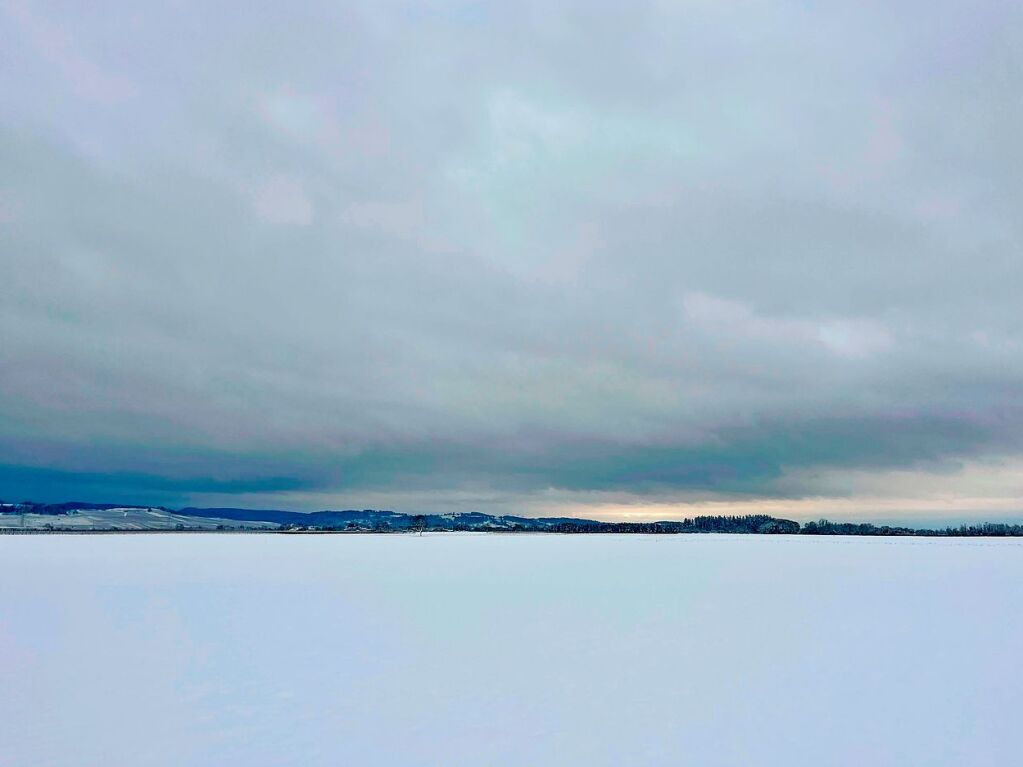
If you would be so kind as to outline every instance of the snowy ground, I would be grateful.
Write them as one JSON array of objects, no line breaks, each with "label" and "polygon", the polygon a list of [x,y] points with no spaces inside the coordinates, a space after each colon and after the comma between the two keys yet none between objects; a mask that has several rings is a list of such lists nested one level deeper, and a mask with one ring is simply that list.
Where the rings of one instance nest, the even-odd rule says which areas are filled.
[{"label": "snowy ground", "polygon": [[0,513],[0,532],[5,528],[20,529],[45,529],[48,524],[52,528],[79,530],[111,529],[116,530],[162,530],[173,529],[178,525],[191,529],[216,529],[218,525],[236,529],[275,529],[277,524],[185,516],[158,509],[128,507],[102,510],[76,510],[73,514],[49,515],[28,513],[24,514]]},{"label": "snowy ground", "polygon": [[1023,765],[1019,723],[1023,697],[1023,547],[1016,541],[712,536],[439,535],[335,536],[0,536],[0,765],[342,766],[491,765],[582,767],[633,765],[754,766]]}]

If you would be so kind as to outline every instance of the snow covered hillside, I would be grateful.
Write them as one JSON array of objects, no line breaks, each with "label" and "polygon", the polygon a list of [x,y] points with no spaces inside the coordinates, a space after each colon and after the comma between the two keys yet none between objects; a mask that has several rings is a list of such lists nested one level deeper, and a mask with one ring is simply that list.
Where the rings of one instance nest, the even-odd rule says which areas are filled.
[{"label": "snow covered hillside", "polygon": [[178,514],[164,509],[141,507],[118,507],[98,509],[75,509],[61,515],[29,513],[0,513],[0,532],[7,530],[105,530],[119,531],[197,529],[273,529],[278,526],[273,523],[215,518],[203,518]]}]

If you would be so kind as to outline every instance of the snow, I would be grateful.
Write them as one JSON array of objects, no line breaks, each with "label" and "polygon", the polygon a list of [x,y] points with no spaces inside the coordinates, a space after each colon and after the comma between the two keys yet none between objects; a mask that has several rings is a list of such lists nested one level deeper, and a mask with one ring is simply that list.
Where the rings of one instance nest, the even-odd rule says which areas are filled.
[{"label": "snow", "polygon": [[277,524],[185,516],[157,509],[132,507],[107,509],[75,509],[66,514],[22,514],[12,513],[0,514],[0,531],[5,528],[44,529],[48,525],[57,528],[80,530],[94,529],[147,530],[172,529],[179,524],[186,528],[211,530],[220,525],[230,528],[276,528]]},{"label": "snow", "polygon": [[1003,765],[1023,763],[1023,743],[1015,733],[1023,701],[1023,546],[1017,541],[738,536],[380,535],[137,535],[127,536],[0,536],[0,764],[22,767],[104,765],[446,765],[672,765],[852,765]]}]

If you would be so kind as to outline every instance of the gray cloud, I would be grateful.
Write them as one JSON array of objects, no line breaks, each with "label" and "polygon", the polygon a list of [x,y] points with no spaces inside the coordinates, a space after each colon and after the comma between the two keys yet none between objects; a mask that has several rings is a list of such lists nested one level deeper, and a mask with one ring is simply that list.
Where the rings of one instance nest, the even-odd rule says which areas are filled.
[{"label": "gray cloud", "polygon": [[[917,472],[917,490],[900,485],[901,496],[926,495],[928,477],[962,471],[964,497],[981,487],[977,466],[1005,466],[1019,459],[1023,357],[1019,302],[1023,209],[1022,13],[1014,3],[812,7],[778,2],[725,9],[718,4],[470,3],[302,5],[112,4],[101,10],[12,2],[3,4],[0,133],[0,495],[118,492],[182,503],[209,498],[317,506],[372,502],[433,509],[479,502],[527,511],[603,493],[638,504],[798,498],[824,493],[813,472]],[[864,482],[829,480],[827,493],[855,495]],[[1017,491],[1001,468],[991,499]]]}]

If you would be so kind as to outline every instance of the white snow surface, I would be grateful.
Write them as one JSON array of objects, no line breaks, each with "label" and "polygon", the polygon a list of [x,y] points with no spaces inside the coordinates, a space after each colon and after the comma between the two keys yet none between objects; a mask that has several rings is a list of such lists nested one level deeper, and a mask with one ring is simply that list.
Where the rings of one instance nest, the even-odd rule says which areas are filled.
[{"label": "white snow surface", "polygon": [[234,520],[188,516],[153,508],[124,507],[108,509],[77,509],[70,513],[57,515],[28,513],[24,514],[10,513],[0,514],[0,532],[5,528],[16,529],[45,529],[47,525],[57,529],[84,530],[119,530],[123,531],[173,529],[179,524],[186,528],[213,530],[219,525],[234,529],[271,529],[279,527],[274,523]]},{"label": "white snow surface", "polygon": [[591,767],[617,765],[927,767],[1023,764],[1023,742],[1017,729],[1023,706],[1023,549],[1018,541],[747,536],[476,535],[138,535],[126,536],[0,536],[0,766],[84,766],[459,765]]}]

